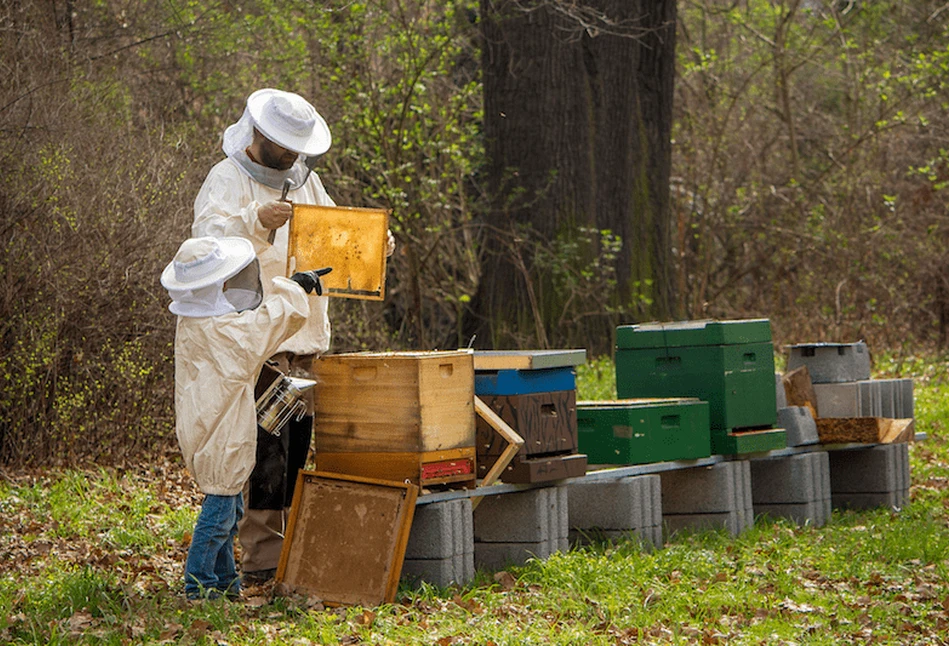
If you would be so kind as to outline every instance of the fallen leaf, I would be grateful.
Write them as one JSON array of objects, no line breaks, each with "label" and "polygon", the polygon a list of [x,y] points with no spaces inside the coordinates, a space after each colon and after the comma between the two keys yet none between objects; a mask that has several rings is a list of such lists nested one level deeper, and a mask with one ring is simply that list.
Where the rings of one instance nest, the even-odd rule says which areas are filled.
[{"label": "fallen leaf", "polygon": [[511,590],[515,588],[516,584],[516,579],[512,574],[506,571],[501,571],[494,574],[493,579],[501,586],[503,590]]},{"label": "fallen leaf", "polygon": [[207,634],[208,630],[212,625],[209,621],[202,619],[195,619],[188,628],[188,632],[191,637],[198,639]]},{"label": "fallen leaf", "polygon": [[172,639],[178,635],[182,631],[183,627],[181,624],[175,623],[170,623],[166,625],[164,630],[159,633],[159,640],[164,641]]},{"label": "fallen leaf", "polygon": [[71,632],[76,633],[80,633],[82,632],[93,624],[94,620],[91,614],[87,610],[76,611],[67,621],[67,624]]}]

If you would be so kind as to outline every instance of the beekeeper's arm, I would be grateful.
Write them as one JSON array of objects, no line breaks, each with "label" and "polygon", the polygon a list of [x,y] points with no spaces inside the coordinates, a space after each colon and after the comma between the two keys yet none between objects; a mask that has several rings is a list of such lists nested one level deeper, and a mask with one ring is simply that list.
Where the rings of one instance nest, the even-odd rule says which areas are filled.
[{"label": "beekeeper's arm", "polygon": [[193,237],[210,236],[216,237],[235,236],[244,237],[252,242],[258,254],[270,246],[269,237],[271,229],[279,228],[289,219],[293,207],[288,203],[280,202],[265,195],[266,189],[259,185],[253,187],[250,179],[233,161],[225,160],[211,169],[195,200],[192,233]]},{"label": "beekeeper's arm", "polygon": [[274,277],[268,294],[257,308],[243,312],[239,316],[242,321],[234,324],[234,330],[228,333],[243,351],[254,357],[269,357],[276,353],[283,342],[301,329],[310,313],[310,303],[305,291],[297,282],[281,277]]}]

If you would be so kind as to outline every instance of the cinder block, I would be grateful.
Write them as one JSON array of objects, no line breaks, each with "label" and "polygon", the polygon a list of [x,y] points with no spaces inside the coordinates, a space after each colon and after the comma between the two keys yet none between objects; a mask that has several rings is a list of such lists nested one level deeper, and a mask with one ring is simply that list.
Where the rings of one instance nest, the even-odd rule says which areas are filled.
[{"label": "cinder block", "polygon": [[737,462],[738,468],[736,472],[736,478],[737,510],[741,525],[736,534],[754,525],[754,519],[751,470],[749,460],[741,460]]},{"label": "cinder block", "polygon": [[406,551],[405,559],[439,559],[450,558],[460,554],[469,553],[473,550],[472,516],[470,499],[459,499],[421,505],[417,506],[413,520]]},{"label": "cinder block", "polygon": [[[593,528],[624,531],[656,525],[661,522],[661,509],[657,510],[651,509],[653,494],[652,482],[659,488],[660,479],[658,475],[645,475],[610,481],[578,482],[567,485],[569,500],[569,526],[574,529],[584,530]],[[659,521],[655,520],[658,511]]]},{"label": "cinder block", "polygon": [[849,449],[829,452],[831,488],[833,495],[848,493],[882,493],[909,489],[908,446],[904,443],[898,444],[878,445],[865,448]]},{"label": "cinder block", "polygon": [[829,459],[825,451],[780,457],[751,460],[752,490],[755,516],[766,515],[790,518],[799,524],[824,525],[829,518],[831,502]]},{"label": "cinder block", "polygon": [[659,528],[659,541],[656,545],[661,545],[661,531],[663,515],[662,509],[661,486],[661,478],[657,476],[648,478],[645,483],[644,499],[646,502],[644,505],[644,526],[653,526]]},{"label": "cinder block", "polygon": [[[561,535],[565,537],[569,520],[566,502],[566,489],[558,486],[533,489],[523,492],[485,497],[474,511],[474,542],[543,542]],[[551,536],[551,527],[557,527],[559,532]],[[564,499],[562,505],[560,499],[561,495]],[[559,528],[562,523],[563,527],[561,532]]]},{"label": "cinder block", "polygon": [[788,405],[786,393],[783,382],[783,375],[780,373],[775,373],[776,403],[776,408],[779,412],[782,408],[786,408]]},{"label": "cinder block", "polygon": [[568,503],[568,492],[566,486],[554,486],[515,493],[485,497],[473,513],[474,527],[474,562],[476,567],[482,569],[498,569],[510,564],[522,564],[532,557],[545,558],[557,551],[564,551],[569,548],[568,535],[569,512]]},{"label": "cinder block", "polygon": [[753,524],[754,519],[750,465],[747,460],[733,460],[709,466],[664,472],[660,473],[663,523],[672,532],[687,528],[700,529],[721,527],[736,535]]},{"label": "cinder block", "polygon": [[573,483],[566,486],[569,497],[569,543],[574,544],[585,544],[598,540],[614,540],[633,538],[650,548],[657,547],[656,534],[661,539],[662,512],[661,507],[661,481],[659,475],[644,475],[606,482]]},{"label": "cinder block", "polygon": [[814,388],[821,417],[861,417],[914,418],[913,387],[912,379],[884,379],[882,380],[865,380],[848,383],[835,383],[815,384]]},{"label": "cinder block", "polygon": [[770,458],[755,459],[750,461],[752,480],[752,495],[756,513],[758,505],[769,504],[808,503],[828,496],[830,492],[823,490],[824,477],[820,471],[822,467],[829,470],[829,464],[821,460],[825,453],[804,453],[794,455]]},{"label": "cinder block", "polygon": [[914,383],[912,378],[905,378],[900,380],[899,388],[900,392],[900,411],[899,418],[907,419],[915,417],[914,406]]},{"label": "cinder block", "polygon": [[852,382],[870,379],[870,363],[869,350],[863,341],[849,344],[833,343],[800,344],[791,346],[787,366],[788,372],[802,365],[806,365],[813,384],[824,383]]},{"label": "cinder block", "polygon": [[416,507],[402,571],[402,579],[416,587],[422,580],[442,588],[453,583],[462,584],[470,582],[474,576],[474,554],[471,500],[466,498],[420,505]]},{"label": "cinder block", "polygon": [[715,512],[731,512],[741,506],[742,496],[737,490],[738,469],[742,461],[729,461],[708,466],[668,471],[660,473],[661,483],[661,503],[664,520],[670,514],[685,514]]},{"label": "cinder block", "polygon": [[782,408],[777,411],[777,418],[776,427],[785,429],[787,445],[791,447],[808,445],[820,443],[816,423],[809,408],[797,406]]},{"label": "cinder block", "polygon": [[[865,380],[864,382],[836,383],[824,383],[814,384],[813,388],[817,399],[817,409],[821,417],[834,418],[848,418],[866,416],[872,416],[869,412],[869,402],[871,398],[871,382]],[[868,415],[863,414],[864,408],[862,404],[865,398],[868,403],[867,407]]]}]

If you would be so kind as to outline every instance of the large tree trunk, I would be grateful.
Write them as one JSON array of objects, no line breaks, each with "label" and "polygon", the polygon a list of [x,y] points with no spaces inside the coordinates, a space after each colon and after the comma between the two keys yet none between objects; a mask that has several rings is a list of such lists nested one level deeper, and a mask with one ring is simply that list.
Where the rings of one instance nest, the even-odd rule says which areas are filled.
[{"label": "large tree trunk", "polygon": [[[488,166],[486,178],[493,205],[486,219],[490,232],[482,280],[465,330],[478,334],[477,347],[505,347],[529,344],[545,345],[572,338],[556,325],[567,306],[566,295],[555,293],[549,282],[550,269],[534,262],[533,244],[573,238],[580,227],[608,229],[622,237],[623,245],[616,263],[616,287],[609,306],[634,314],[661,318],[670,312],[668,193],[670,163],[676,2],[672,0],[588,0],[579,3],[560,0],[482,0],[485,131]],[[584,332],[594,346],[603,337],[609,319],[592,317]],[[600,253],[595,243],[585,250],[588,258]]]}]

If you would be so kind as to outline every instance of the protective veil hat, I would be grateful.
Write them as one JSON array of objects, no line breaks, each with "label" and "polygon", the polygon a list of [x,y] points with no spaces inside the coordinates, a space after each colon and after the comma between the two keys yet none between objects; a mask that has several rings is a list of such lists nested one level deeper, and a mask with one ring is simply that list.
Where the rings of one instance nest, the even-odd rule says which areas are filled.
[{"label": "protective veil hat", "polygon": [[173,261],[166,266],[161,277],[161,283],[166,289],[178,291],[199,289],[220,283],[235,275],[256,259],[256,255],[252,244],[249,240],[239,237],[204,237],[187,239],[180,247]]},{"label": "protective veil hat", "polygon": [[321,155],[331,147],[331,136],[328,126],[322,117],[311,104],[297,94],[274,89],[267,88],[256,91],[248,98],[247,109],[259,131],[273,142],[293,152],[307,156]]}]

